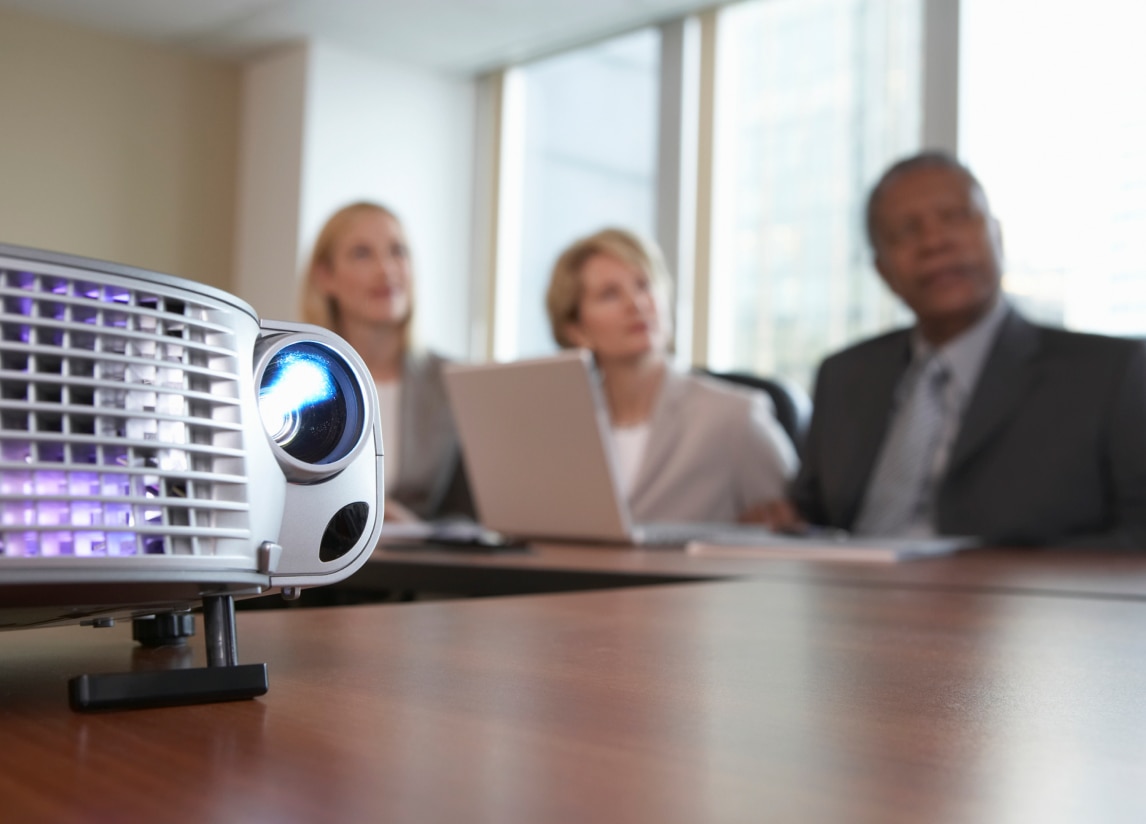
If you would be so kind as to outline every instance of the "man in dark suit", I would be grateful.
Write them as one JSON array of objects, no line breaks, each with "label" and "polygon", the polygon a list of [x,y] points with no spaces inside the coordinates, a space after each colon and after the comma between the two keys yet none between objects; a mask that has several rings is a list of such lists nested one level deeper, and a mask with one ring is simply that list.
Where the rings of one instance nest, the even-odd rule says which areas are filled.
[{"label": "man in dark suit", "polygon": [[975,535],[992,544],[1109,546],[1146,549],[1146,350],[1139,342],[1046,328],[1027,321],[1001,297],[1002,254],[999,229],[982,188],[969,170],[947,155],[929,152],[903,160],[888,170],[870,194],[866,221],[877,270],[887,285],[915,313],[916,325],[863,342],[825,360],[818,374],[804,465],[792,487],[792,503],[809,523],[880,535]]}]

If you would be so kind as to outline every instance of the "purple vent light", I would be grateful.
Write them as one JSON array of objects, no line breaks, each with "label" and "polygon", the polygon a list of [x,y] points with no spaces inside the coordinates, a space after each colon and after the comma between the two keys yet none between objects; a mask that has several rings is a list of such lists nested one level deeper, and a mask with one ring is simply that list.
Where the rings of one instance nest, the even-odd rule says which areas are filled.
[{"label": "purple vent light", "polygon": [[89,283],[47,263],[39,271],[0,268],[2,339],[0,343],[0,557],[183,555],[212,554],[217,540],[248,535],[247,479],[244,470],[238,362],[234,332],[216,306],[160,284],[142,291],[128,286]]}]

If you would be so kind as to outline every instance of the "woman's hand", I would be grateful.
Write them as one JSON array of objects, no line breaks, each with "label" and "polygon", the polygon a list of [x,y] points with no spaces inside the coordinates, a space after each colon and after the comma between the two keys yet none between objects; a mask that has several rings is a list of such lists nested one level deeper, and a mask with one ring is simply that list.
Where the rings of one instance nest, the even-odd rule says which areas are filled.
[{"label": "woman's hand", "polygon": [[742,523],[763,525],[777,532],[798,533],[805,531],[809,526],[802,518],[790,500],[785,498],[763,503],[750,508],[741,514],[738,520]]},{"label": "woman's hand", "polygon": [[387,497],[384,504],[384,522],[393,523],[418,523],[421,519],[409,509],[400,503],[391,498]]}]

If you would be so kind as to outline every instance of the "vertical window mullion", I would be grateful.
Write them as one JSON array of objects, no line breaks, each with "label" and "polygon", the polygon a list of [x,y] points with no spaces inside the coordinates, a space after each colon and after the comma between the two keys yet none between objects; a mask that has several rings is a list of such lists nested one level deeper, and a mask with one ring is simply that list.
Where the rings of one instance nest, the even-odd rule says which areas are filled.
[{"label": "vertical window mullion", "polygon": [[692,362],[696,258],[695,248],[697,212],[696,207],[699,140],[700,50],[701,23],[694,16],[672,21],[661,26],[661,54],[659,99],[658,150],[656,190],[656,238],[664,253],[666,265],[674,281],[675,348],[678,361],[685,363]]},{"label": "vertical window mullion", "polygon": [[923,19],[921,45],[923,77],[921,88],[921,143],[924,148],[941,149],[956,155],[958,149],[959,99],[960,7],[960,0],[923,0]]}]

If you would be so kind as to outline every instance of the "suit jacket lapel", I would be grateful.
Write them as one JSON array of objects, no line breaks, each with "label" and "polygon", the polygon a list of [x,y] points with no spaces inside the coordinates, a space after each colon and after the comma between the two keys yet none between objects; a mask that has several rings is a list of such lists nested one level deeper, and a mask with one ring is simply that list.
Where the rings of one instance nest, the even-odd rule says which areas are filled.
[{"label": "suit jacket lapel", "polygon": [[986,444],[995,432],[1010,419],[1015,409],[1028,394],[1033,383],[1037,378],[1037,370],[1032,367],[1039,348],[1039,330],[1012,310],[1005,319],[985,364],[967,407],[949,460],[947,472],[949,476]]}]

